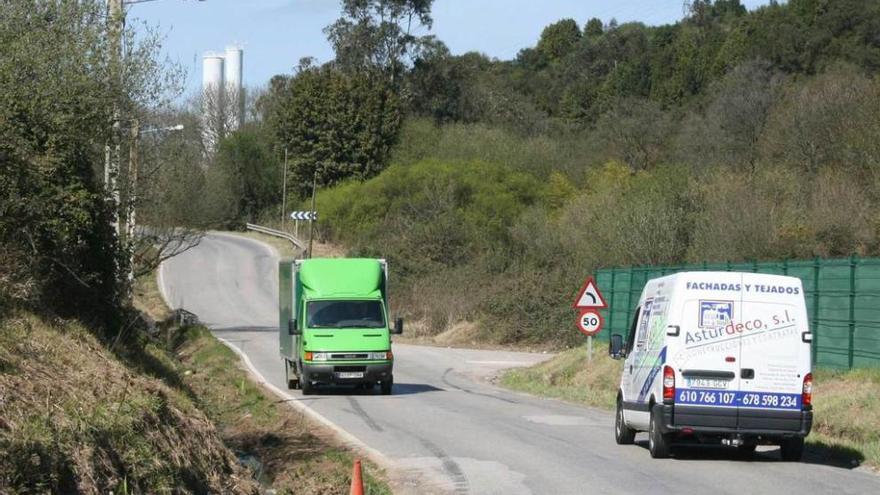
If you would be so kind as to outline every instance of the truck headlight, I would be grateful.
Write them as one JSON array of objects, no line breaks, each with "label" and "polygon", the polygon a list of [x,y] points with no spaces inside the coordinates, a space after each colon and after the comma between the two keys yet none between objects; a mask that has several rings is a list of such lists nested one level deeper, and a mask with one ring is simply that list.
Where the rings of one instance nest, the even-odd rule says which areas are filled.
[{"label": "truck headlight", "polygon": [[389,360],[393,358],[392,354],[389,350],[388,352],[371,352],[369,358],[369,359],[374,360]]},{"label": "truck headlight", "polygon": [[314,354],[313,352],[312,360],[317,361],[324,361],[328,360],[329,355],[325,352],[315,352]]}]

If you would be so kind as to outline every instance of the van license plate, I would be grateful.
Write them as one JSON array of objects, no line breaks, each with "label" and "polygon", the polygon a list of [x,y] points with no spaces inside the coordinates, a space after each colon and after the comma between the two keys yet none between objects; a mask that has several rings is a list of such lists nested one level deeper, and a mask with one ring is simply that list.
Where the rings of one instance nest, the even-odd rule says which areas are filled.
[{"label": "van license plate", "polygon": [[711,379],[697,378],[689,378],[685,380],[688,388],[717,389],[726,389],[730,382],[726,380]]},{"label": "van license plate", "polygon": [[338,378],[343,379],[363,378],[364,374],[363,372],[339,372],[338,374]]}]

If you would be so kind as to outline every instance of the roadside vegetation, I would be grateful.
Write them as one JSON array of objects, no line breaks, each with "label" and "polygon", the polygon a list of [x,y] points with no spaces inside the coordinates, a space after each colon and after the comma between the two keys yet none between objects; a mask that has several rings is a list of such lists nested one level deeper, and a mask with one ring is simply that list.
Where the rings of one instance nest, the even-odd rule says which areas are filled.
[{"label": "roadside vegetation", "polygon": [[[863,464],[880,472],[880,433],[875,426],[880,423],[880,369],[859,369],[851,371],[818,369],[814,373],[814,418],[813,430],[807,438],[808,449],[829,463],[849,468]],[[614,411],[622,368],[622,361],[616,361],[607,356],[607,346],[595,345],[592,363],[587,362],[586,348],[582,346],[567,350],[550,360],[531,367],[511,370],[502,375],[500,384],[509,388],[533,394],[587,405],[610,411]]]},{"label": "roadside vegetation", "polygon": [[[270,488],[281,494],[307,493],[314,494],[333,494],[345,492],[350,484],[354,457],[348,449],[337,444],[332,433],[319,426],[269,391],[258,386],[242,368],[238,356],[215,338],[203,326],[183,328],[175,337],[174,350],[185,385],[190,387],[201,408],[218,427],[220,435],[229,447],[247,459],[257,460],[256,474],[266,489]],[[370,463],[364,461],[365,494],[391,494],[390,488],[383,479],[383,473]]]}]

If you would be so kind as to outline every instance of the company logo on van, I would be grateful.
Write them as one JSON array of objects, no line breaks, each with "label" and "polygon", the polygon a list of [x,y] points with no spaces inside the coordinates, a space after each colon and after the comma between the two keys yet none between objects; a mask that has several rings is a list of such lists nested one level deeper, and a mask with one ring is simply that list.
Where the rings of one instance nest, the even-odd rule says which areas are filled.
[{"label": "company logo on van", "polygon": [[723,327],[729,325],[733,319],[733,301],[708,301],[700,300],[699,328],[714,329]]}]

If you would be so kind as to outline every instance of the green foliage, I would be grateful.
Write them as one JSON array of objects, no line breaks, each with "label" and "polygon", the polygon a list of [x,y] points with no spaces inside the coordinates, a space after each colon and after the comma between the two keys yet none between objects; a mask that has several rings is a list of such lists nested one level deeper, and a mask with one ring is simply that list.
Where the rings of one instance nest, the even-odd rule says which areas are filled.
[{"label": "green foliage", "polygon": [[582,34],[578,25],[574,19],[563,19],[547,26],[542,32],[536,48],[545,57],[551,61],[557,60],[571,51],[577,44],[581,38]]},{"label": "green foliage", "polygon": [[280,184],[282,180],[282,165],[271,151],[267,136],[260,132],[260,128],[251,125],[243,128],[227,137],[219,143],[212,172],[221,175],[219,179],[226,190],[224,197],[237,199],[237,204],[233,205],[233,218],[244,219],[253,222],[262,210],[278,202],[280,193]]},{"label": "green foliage", "polygon": [[431,41],[431,37],[417,37],[411,34],[411,29],[420,25],[430,29],[432,22],[430,11],[433,0],[343,0],[342,5],[343,16],[324,30],[336,54],[335,64],[340,68],[358,73],[375,72],[382,73],[393,86],[405,67],[405,57],[417,54],[423,46]]},{"label": "green foliage", "polygon": [[524,138],[515,131],[483,124],[455,124],[439,126],[423,119],[409,119],[402,128],[400,142],[394,149],[391,162],[399,164],[410,164],[429,157],[444,161],[457,161],[478,160],[490,163],[504,164],[512,169],[529,173],[544,180],[554,172],[562,173],[571,180],[582,178],[584,170],[591,164],[600,163],[592,143],[577,134],[538,135]]},{"label": "green foliage", "polygon": [[[110,321],[124,292],[118,281],[127,266],[128,257],[123,254],[110,225],[116,205],[105,194],[101,174],[104,158],[103,144],[110,142],[114,102],[127,111],[155,102],[165,87],[167,71],[155,62],[156,39],[148,33],[136,41],[130,32],[122,32],[126,48],[124,63],[111,63],[111,44],[108,39],[105,1],[60,2],[15,0],[4,3],[0,20],[0,261],[0,304],[23,303],[37,304],[56,313]],[[127,85],[121,89],[116,76],[124,72]]]},{"label": "green foliage", "polygon": [[[530,131],[547,128],[546,119],[588,129],[618,100],[629,98],[649,98],[663,105],[689,105],[697,102],[734,68],[752,60],[764,60],[777,72],[785,75],[814,74],[843,61],[869,72],[880,70],[880,3],[858,0],[798,1],[768,4],[748,13],[739,0],[701,0],[691,3],[688,16],[676,24],[652,27],[636,23],[603,26],[600,19],[589,20],[582,34],[575,20],[565,19],[547,25],[534,47],[522,50],[513,62],[489,61],[479,66],[471,66],[465,75],[458,70],[458,58],[443,54],[441,69],[413,71],[408,84],[419,90],[413,92],[434,107],[455,108],[440,112],[438,121],[480,122],[502,125],[512,119],[535,118],[532,125],[518,121],[512,128]],[[477,86],[484,95],[502,94],[511,102],[521,97],[520,108],[530,106],[540,111],[500,118],[479,110],[486,98],[461,98],[463,92],[472,91]]]},{"label": "green foliage", "polygon": [[590,18],[586,24],[584,30],[584,36],[590,38],[594,38],[598,37],[602,35],[604,30],[603,24],[601,20],[597,18]]},{"label": "green foliage", "polygon": [[264,106],[270,110],[266,120],[277,141],[277,148],[287,148],[291,157],[288,181],[294,192],[303,197],[311,189],[312,178],[316,176],[319,186],[332,185],[349,178],[366,179],[382,170],[398,134],[401,120],[398,97],[383,79],[364,74],[358,75],[344,73],[327,66],[317,68],[305,66],[294,76],[276,76],[272,81],[270,90],[264,97]]},{"label": "green foliage", "polygon": [[324,234],[344,241],[359,253],[384,256],[391,259],[398,273],[424,273],[465,263],[475,258],[483,258],[505,245],[509,234],[507,227],[525,207],[537,201],[540,187],[531,176],[505,167],[481,162],[451,162],[426,161],[408,166],[393,165],[378,177],[362,183],[351,182],[322,192],[318,195],[318,209],[327,221],[324,225]]}]

